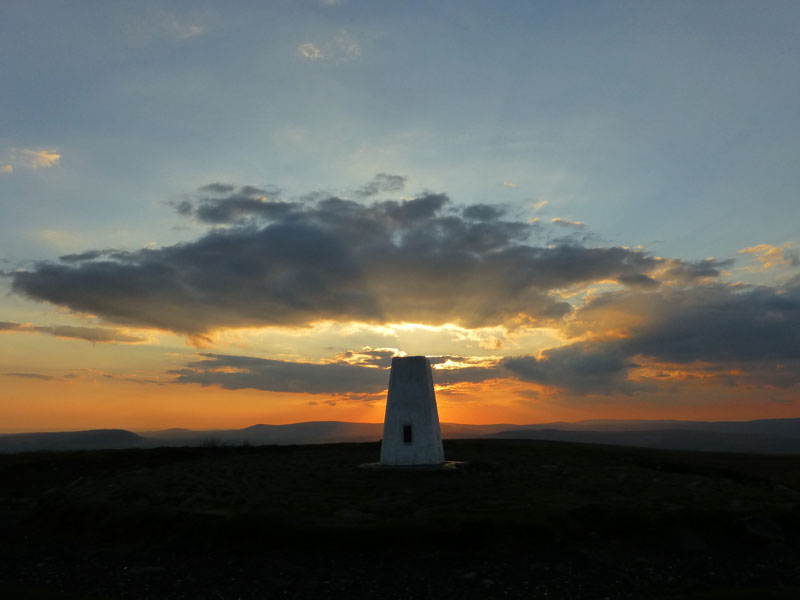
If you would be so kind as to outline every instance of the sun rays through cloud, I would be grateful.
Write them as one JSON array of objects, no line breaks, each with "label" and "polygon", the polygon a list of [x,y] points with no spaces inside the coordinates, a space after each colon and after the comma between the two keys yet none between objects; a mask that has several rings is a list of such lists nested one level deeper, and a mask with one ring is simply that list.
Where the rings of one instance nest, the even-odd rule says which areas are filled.
[{"label": "sun rays through cloud", "polygon": [[0,401],[0,421],[17,430],[59,418],[77,428],[90,417],[94,425],[132,427],[129,422],[186,426],[189,413],[208,425],[216,418],[240,424],[325,419],[380,420],[392,356],[429,355],[443,412],[450,421],[516,423],[615,416],[740,419],[756,416],[796,416],[800,389],[799,172],[789,158],[800,155],[796,104],[800,83],[793,57],[800,53],[800,9],[788,3],[765,10],[743,5],[720,21],[717,8],[611,4],[552,5],[513,1],[506,11],[471,5],[310,0],[306,2],[253,3],[233,10],[191,4],[104,6],[77,12],[62,4],[43,10],[12,3],[0,24],[6,55],[2,111],[15,117],[0,133],[0,376],[8,391]]}]

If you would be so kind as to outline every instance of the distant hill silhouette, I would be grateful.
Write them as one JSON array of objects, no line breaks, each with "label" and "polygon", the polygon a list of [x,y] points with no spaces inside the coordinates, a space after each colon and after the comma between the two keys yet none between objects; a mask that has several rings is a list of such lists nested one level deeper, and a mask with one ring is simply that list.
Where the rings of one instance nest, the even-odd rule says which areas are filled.
[{"label": "distant hill silhouette", "polygon": [[149,445],[232,445],[249,444],[253,445],[288,444],[302,444],[376,441],[381,439],[383,425],[379,423],[357,423],[334,421],[314,421],[282,425],[259,424],[241,429],[225,430],[194,431],[186,429],[172,429],[140,433],[143,437],[148,439]]},{"label": "distant hill silhouette", "polygon": [[673,430],[705,431],[724,433],[759,434],[792,436],[800,436],[800,418],[783,418],[781,419],[762,419],[746,421],[699,421],[677,420],[586,420],[575,422],[558,422],[511,427],[507,430],[522,429],[551,429],[569,431],[628,431]]},{"label": "distant hill silhouette", "polygon": [[[594,420],[521,425],[509,424],[478,425],[441,423],[443,438],[475,438],[534,439],[670,449],[781,454],[800,453],[800,419],[786,419],[765,419],[749,421],[611,420]],[[336,421],[313,421],[282,425],[257,424],[246,428],[199,431],[181,428],[136,433],[119,429],[110,429],[66,432],[13,434],[0,435],[0,453],[49,450],[140,448],[166,446],[273,445],[379,441],[382,435],[383,423],[356,423]]]},{"label": "distant hill silhouette", "polygon": [[736,433],[683,429],[653,429],[634,431],[611,431],[535,429],[498,432],[490,437],[506,439],[530,439],[552,441],[575,442],[663,449],[726,452],[760,453],[766,454],[800,453],[800,437],[777,436],[764,433]]},{"label": "distant hill silhouette", "polygon": [[117,429],[100,429],[83,431],[30,433],[0,435],[0,452],[18,452],[52,450],[76,450],[133,448],[145,445],[145,438],[127,430]]}]

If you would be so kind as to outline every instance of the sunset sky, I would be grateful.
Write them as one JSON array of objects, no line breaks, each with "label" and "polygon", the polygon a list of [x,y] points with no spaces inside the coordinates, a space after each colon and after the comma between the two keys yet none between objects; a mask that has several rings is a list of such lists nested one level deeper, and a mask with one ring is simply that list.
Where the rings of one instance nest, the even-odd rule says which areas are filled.
[{"label": "sunset sky", "polygon": [[441,420],[465,423],[526,423],[603,418],[741,419],[800,416],[800,7],[795,0],[654,2],[286,0],[239,2],[135,2],[4,0],[0,16],[0,433],[118,427],[139,431],[172,427],[203,429],[313,420],[382,421],[391,356],[420,353],[432,357]]}]

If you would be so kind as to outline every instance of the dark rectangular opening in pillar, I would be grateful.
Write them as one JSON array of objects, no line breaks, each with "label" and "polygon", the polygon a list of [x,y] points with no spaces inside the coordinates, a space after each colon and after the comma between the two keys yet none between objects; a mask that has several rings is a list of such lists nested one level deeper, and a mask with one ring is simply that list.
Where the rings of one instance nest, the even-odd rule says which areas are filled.
[{"label": "dark rectangular opening in pillar", "polygon": [[403,425],[403,442],[406,444],[411,444],[413,441],[412,426],[407,424],[408,425]]}]

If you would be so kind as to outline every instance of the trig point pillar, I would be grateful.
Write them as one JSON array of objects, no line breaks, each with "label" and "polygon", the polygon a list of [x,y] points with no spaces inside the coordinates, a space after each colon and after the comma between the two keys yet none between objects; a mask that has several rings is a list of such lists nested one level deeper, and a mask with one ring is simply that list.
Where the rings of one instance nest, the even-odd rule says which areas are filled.
[{"label": "trig point pillar", "polygon": [[429,358],[423,356],[393,357],[390,374],[380,460],[381,465],[436,465],[444,462],[444,456],[436,401]]}]

